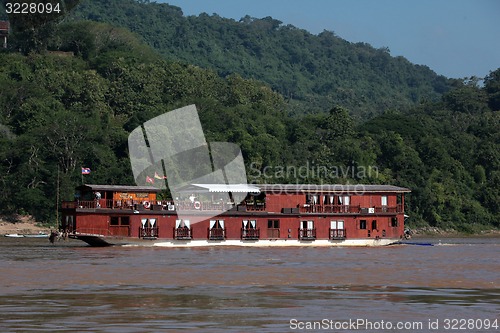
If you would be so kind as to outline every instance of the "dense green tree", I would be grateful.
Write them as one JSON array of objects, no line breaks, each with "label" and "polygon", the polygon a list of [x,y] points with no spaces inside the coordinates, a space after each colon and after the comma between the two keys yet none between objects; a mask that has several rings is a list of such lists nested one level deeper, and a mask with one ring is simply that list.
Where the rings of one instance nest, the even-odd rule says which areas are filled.
[{"label": "dense green tree", "polygon": [[[21,2],[15,2],[7,0],[2,0],[2,4],[6,11],[7,15],[12,30],[11,49],[19,49],[26,54],[32,51],[40,52],[46,50],[49,37],[53,36],[57,21],[61,20],[65,16],[81,1],[79,0],[53,0],[41,2],[37,0],[28,0]],[[19,4],[19,9],[15,6]]]},{"label": "dense green tree", "polygon": [[487,96],[488,96],[490,108],[494,111],[500,111],[500,68],[490,73],[485,79],[484,83]]},{"label": "dense green tree", "polygon": [[203,13],[198,16],[184,16],[180,8],[163,3],[128,0],[84,1],[72,14],[73,19],[87,19],[125,27],[136,33],[168,59],[213,69],[222,77],[236,73],[244,78],[251,78],[263,81],[282,94],[289,101],[287,111],[299,115],[307,113],[328,112],[331,105],[339,105],[350,110],[355,118],[371,118],[390,108],[404,110],[416,105],[423,100],[438,100],[442,94],[450,89],[451,81],[434,73],[427,67],[414,65],[402,57],[391,57],[388,47],[377,49],[365,43],[349,43],[328,30],[316,35],[269,17],[259,19],[247,16],[237,21]]}]

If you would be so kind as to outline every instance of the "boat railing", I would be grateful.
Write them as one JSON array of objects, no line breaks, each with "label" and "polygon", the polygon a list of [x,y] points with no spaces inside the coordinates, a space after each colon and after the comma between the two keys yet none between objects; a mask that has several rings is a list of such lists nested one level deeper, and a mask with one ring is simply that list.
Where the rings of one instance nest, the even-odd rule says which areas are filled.
[{"label": "boat railing", "polygon": [[401,212],[399,210],[400,207],[396,206],[376,206],[375,208],[374,206],[375,212],[376,213],[397,213]]},{"label": "boat railing", "polygon": [[171,201],[157,201],[153,202],[145,201],[127,200],[97,199],[94,200],[63,201],[61,205],[62,209],[73,209],[77,208],[82,209],[126,209],[142,211],[144,210],[173,211],[218,211],[223,212],[235,208],[242,209],[246,211],[265,211],[266,207],[265,203],[245,204],[236,205],[234,202],[216,201],[196,201],[176,202],[175,204]]},{"label": "boat railing", "polygon": [[346,238],[346,229],[329,229],[329,239],[333,240],[344,239]]},{"label": "boat railing", "polygon": [[[244,203],[237,205],[233,202],[201,202],[197,201],[193,202],[179,202],[174,204],[172,201],[156,201],[152,203],[145,201],[116,200],[108,199],[64,201],[61,204],[62,209],[125,209],[142,210],[195,211],[226,211],[236,207],[240,210],[249,211],[266,211],[266,203]],[[359,205],[337,205],[315,204],[304,204],[299,207],[299,213],[361,213],[365,212],[372,213],[404,213],[404,208],[402,204],[398,204],[395,206],[379,206],[363,208]]]},{"label": "boat railing", "polygon": [[266,207],[266,206],[265,202],[247,202],[242,204],[242,206],[244,206],[247,212],[248,211],[265,211]]},{"label": "boat railing", "polygon": [[168,201],[157,201],[153,202],[145,201],[129,200],[98,199],[94,200],[86,200],[64,201],[60,204],[63,209],[72,209],[76,208],[83,209],[118,209],[141,210],[175,210],[174,202]]},{"label": "boat railing", "polygon": [[360,205],[332,205],[310,204],[306,204],[299,207],[300,213],[404,213],[403,205],[399,204],[395,206],[383,206],[367,207],[365,208]]},{"label": "boat railing", "polygon": [[316,228],[299,228],[299,239],[302,240],[311,240],[316,239]]},{"label": "boat railing", "polygon": [[241,231],[241,238],[245,240],[256,240],[260,238],[260,229],[248,228],[242,228]]},{"label": "boat railing", "polygon": [[86,209],[107,208],[115,208],[114,201],[110,199],[101,199],[97,200],[80,200],[74,201],[72,205],[68,202],[63,202],[62,207],[65,208],[82,208]]},{"label": "boat railing", "polygon": [[62,201],[61,206],[62,209],[73,209],[77,207],[77,202],[75,201]]},{"label": "boat railing", "polygon": [[225,228],[208,228],[208,239],[211,240],[224,240],[226,236]]},{"label": "boat railing", "polygon": [[231,209],[235,207],[235,202],[214,202],[208,201],[202,202],[198,201],[192,202],[187,202],[178,202],[175,206],[176,210],[181,211],[226,211]]},{"label": "boat railing", "polygon": [[404,213],[404,205],[402,204],[397,204],[396,209],[397,209],[397,213]]},{"label": "boat railing", "polygon": [[174,228],[174,239],[192,239],[192,233],[190,228],[188,227],[180,227],[178,228]]},{"label": "boat railing", "polygon": [[139,238],[143,238],[158,237],[159,233],[159,228],[157,227],[139,227]]},{"label": "boat railing", "polygon": [[357,213],[361,212],[361,205],[330,205],[310,204],[306,204],[299,207],[300,213]]},{"label": "boat railing", "polygon": [[74,230],[69,233],[77,235],[80,234],[87,235],[106,236],[113,236],[113,235],[109,229],[99,228],[78,228]]}]

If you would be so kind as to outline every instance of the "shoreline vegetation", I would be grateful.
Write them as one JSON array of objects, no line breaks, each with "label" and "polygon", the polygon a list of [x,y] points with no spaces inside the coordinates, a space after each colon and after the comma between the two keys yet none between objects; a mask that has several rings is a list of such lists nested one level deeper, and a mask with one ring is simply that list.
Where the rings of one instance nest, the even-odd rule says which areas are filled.
[{"label": "shoreline vegetation", "polygon": [[[54,228],[54,226],[38,222],[31,216],[11,215],[9,216],[0,216],[0,235],[15,234],[26,235],[24,234],[50,233]],[[429,226],[424,227],[410,228],[412,230],[414,238],[441,237],[446,237],[450,238],[457,237],[500,237],[500,230],[496,229],[491,229],[479,230],[473,233],[468,233],[462,232],[452,229],[445,229]]]}]

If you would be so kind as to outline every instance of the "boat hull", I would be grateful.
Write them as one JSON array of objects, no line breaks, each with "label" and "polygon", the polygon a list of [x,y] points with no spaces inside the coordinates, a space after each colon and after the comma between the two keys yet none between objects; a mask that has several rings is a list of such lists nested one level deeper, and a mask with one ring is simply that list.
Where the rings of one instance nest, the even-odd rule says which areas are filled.
[{"label": "boat hull", "polygon": [[145,246],[168,247],[201,247],[228,246],[251,247],[361,247],[384,246],[397,244],[401,239],[386,238],[372,239],[374,238],[360,239],[328,240],[327,239],[311,240],[270,239],[254,240],[227,239],[225,240],[175,240],[157,239],[153,238],[149,239],[126,237],[120,237],[85,234],[71,234],[69,238],[77,239],[85,242],[91,246],[99,247],[112,246]]},{"label": "boat hull", "polygon": [[13,238],[21,238],[25,236],[15,233],[17,234],[5,234],[4,237]]},{"label": "boat hull", "polygon": [[29,238],[49,238],[50,235],[48,234],[27,234],[25,235],[24,236],[24,237]]}]

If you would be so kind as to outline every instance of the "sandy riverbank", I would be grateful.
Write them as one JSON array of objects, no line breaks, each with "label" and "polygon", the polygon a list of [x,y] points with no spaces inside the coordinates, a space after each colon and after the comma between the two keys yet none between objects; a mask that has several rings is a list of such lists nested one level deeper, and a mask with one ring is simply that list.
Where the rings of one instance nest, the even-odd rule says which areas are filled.
[{"label": "sandy riverbank", "polygon": [[412,229],[413,237],[419,238],[438,237],[448,238],[461,237],[500,237],[500,230],[494,230],[496,229],[488,230],[483,230],[477,233],[472,234],[460,232],[452,229],[448,229],[444,230],[439,228],[433,227],[425,227]]},{"label": "sandy riverbank", "polygon": [[35,221],[30,217],[17,217],[15,222],[6,221],[4,218],[0,217],[0,235],[11,234],[23,234],[21,235],[30,234],[37,234],[41,232],[44,233],[50,233],[50,228],[46,227],[42,227]]}]

